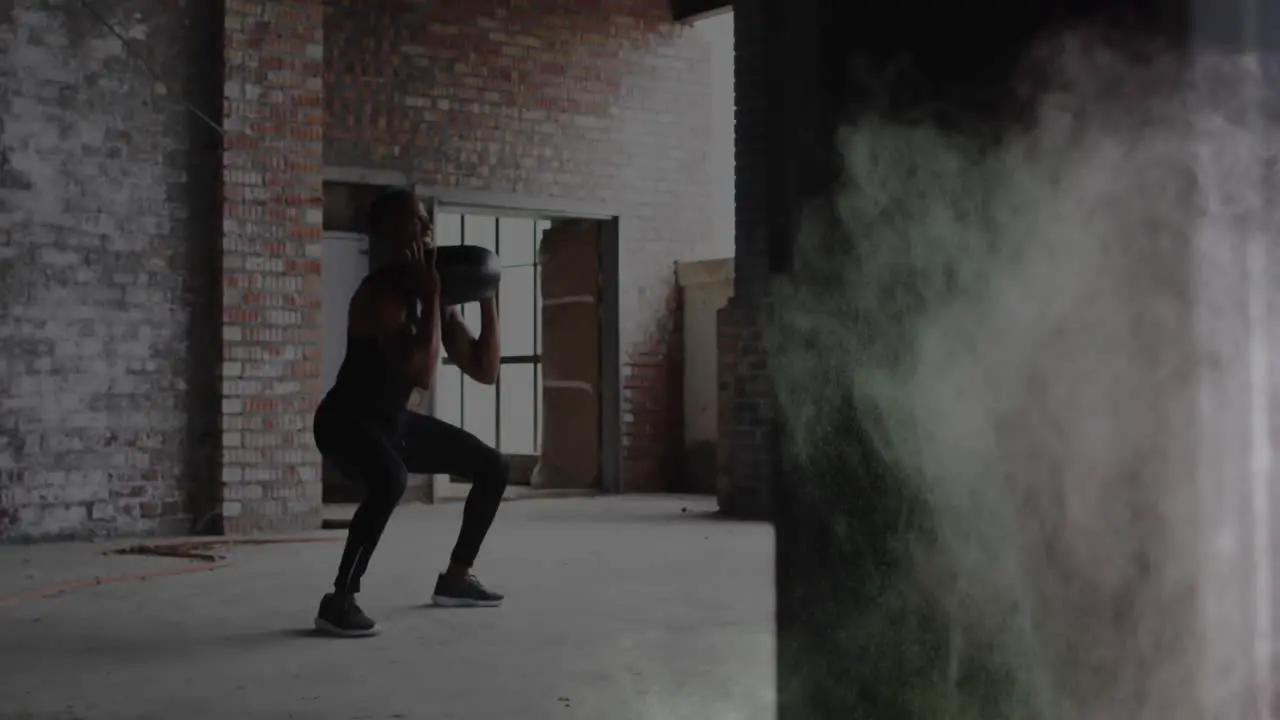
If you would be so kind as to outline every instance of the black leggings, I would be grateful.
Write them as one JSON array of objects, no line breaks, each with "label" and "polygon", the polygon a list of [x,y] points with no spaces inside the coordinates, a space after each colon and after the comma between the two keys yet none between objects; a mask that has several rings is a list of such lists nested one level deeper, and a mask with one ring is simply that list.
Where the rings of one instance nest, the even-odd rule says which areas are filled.
[{"label": "black leggings", "polygon": [[499,507],[509,477],[506,457],[468,432],[435,418],[406,411],[397,432],[385,430],[335,404],[323,403],[315,415],[314,436],[319,450],[346,478],[363,483],[367,491],[352,520],[335,583],[336,592],[359,593],[361,579],[393,511],[406,489],[408,474],[442,473],[470,479],[472,486],[464,506],[462,528],[449,562],[459,567],[471,568]]}]

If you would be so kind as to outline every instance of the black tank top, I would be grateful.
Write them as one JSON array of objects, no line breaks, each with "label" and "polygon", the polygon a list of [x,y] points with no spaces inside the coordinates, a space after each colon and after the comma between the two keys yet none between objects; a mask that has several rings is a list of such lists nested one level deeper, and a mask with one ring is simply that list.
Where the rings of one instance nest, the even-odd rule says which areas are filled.
[{"label": "black tank top", "polygon": [[[360,416],[389,431],[397,427],[415,386],[390,359],[377,337],[357,337],[347,333],[345,354],[334,384],[325,397],[324,403],[337,405],[346,411]],[[416,315],[417,300],[407,297],[411,323]]]}]

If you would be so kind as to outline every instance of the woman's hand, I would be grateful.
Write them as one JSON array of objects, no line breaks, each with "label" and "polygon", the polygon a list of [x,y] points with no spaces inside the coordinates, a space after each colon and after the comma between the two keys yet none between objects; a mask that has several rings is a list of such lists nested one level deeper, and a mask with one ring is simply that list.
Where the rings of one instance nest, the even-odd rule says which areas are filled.
[{"label": "woman's hand", "polygon": [[424,305],[430,305],[433,301],[438,300],[439,292],[439,277],[435,267],[436,253],[435,244],[425,239],[410,246],[406,252],[406,257],[409,273],[410,288]]}]

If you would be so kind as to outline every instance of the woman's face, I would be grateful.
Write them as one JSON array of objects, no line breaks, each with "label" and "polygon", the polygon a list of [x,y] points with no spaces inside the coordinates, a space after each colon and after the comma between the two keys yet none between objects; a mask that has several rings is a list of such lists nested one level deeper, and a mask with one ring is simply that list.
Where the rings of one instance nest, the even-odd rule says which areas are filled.
[{"label": "woman's face", "polygon": [[406,201],[400,204],[385,226],[385,236],[397,251],[403,251],[418,243],[425,242],[429,244],[433,242],[433,236],[431,218],[423,203],[417,198],[406,197]]}]

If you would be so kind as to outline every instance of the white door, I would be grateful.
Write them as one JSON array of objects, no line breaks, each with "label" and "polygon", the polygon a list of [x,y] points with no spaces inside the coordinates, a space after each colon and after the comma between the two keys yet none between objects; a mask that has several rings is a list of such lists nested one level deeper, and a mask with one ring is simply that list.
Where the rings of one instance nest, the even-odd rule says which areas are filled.
[{"label": "white door", "polygon": [[360,283],[369,271],[368,240],[361,234],[332,232],[324,234],[322,246],[322,302],[323,324],[322,373],[325,393],[334,385],[345,352],[349,302]]}]

